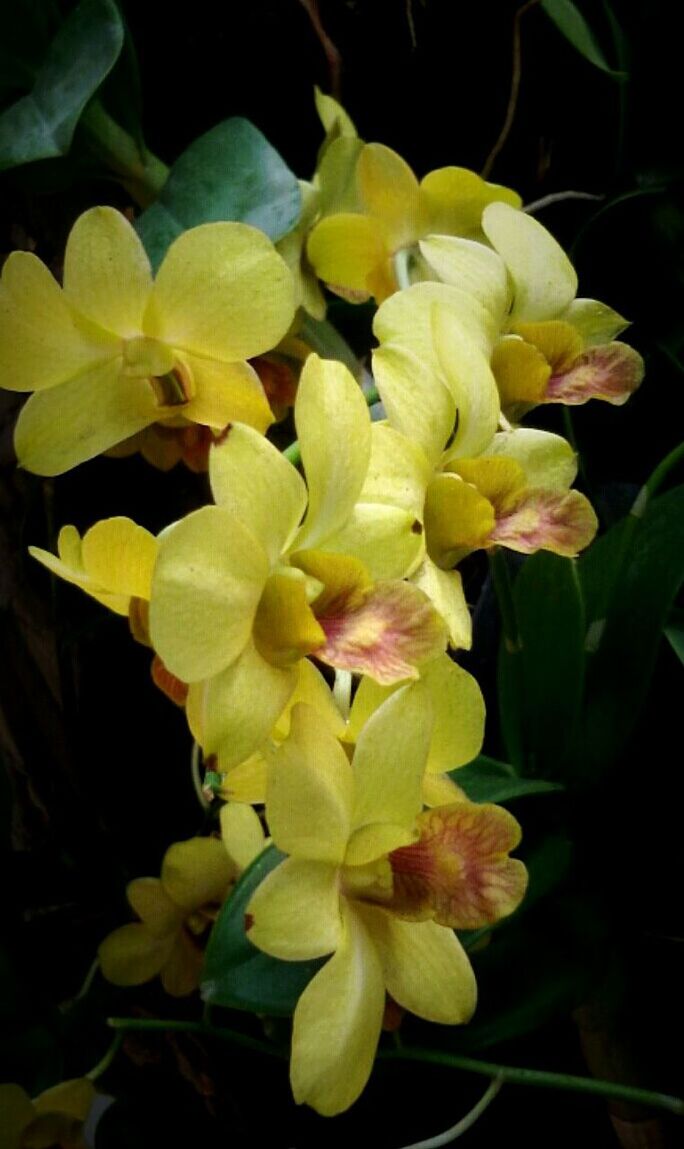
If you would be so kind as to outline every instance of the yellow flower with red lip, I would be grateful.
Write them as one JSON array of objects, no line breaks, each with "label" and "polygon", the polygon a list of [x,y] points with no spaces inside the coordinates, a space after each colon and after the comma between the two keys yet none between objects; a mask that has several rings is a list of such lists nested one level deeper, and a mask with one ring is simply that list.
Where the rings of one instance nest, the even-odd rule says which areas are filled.
[{"label": "yellow flower with red lip", "polygon": [[526,873],[523,864],[507,856],[521,839],[516,819],[498,807],[459,802],[422,814],[422,781],[431,738],[430,696],[421,684],[401,688],[375,712],[359,733],[352,761],[313,710],[301,704],[293,709],[290,735],[274,754],[269,770],[266,810],[273,841],[289,855],[260,885],[247,907],[248,936],[256,946],[282,960],[301,960],[332,955],[303,992],[295,1008],[292,1046],[291,1079],[295,1099],[328,1116],[345,1110],[359,1096],[371,1072],[388,993],[401,1006],[426,1019],[448,1025],[468,1022],[476,1003],[475,977],[453,927],[489,924],[514,910],[525,893]]},{"label": "yellow flower with red lip", "polygon": [[91,1107],[96,1092],[92,1083],[86,1078],[78,1078],[62,1082],[46,1090],[33,1099],[18,1084],[0,1084],[0,1149],[41,1149],[48,1146],[57,1149],[87,1149],[83,1134],[83,1127]]},{"label": "yellow flower with red lip", "polygon": [[212,222],[184,232],[170,247],[154,280],[140,238],[122,214],[109,207],[97,207],[85,212],[75,223],[66,244],[63,289],[35,255],[16,251],[6,260],[0,284],[0,372],[4,388],[34,392],[20,413],[14,438],[20,465],[41,474],[56,475],[107,450],[158,421],[173,426],[196,423],[220,429],[236,418],[264,432],[273,418],[258,377],[246,360],[272,348],[286,332],[295,313],[292,275],[266,235],[242,223]]},{"label": "yellow flower with red lip", "polygon": [[264,848],[265,839],[259,818],[249,805],[228,804],[221,811],[222,840],[211,838],[195,838],[173,844],[165,853],[159,878],[138,878],[129,883],[126,896],[141,922],[123,926],[112,932],[100,945],[98,953],[103,976],[120,987],[138,985],[159,976],[166,991],[173,996],[185,996],[197,988],[203,957],[202,944],[226,896],[239,875]]},{"label": "yellow flower with red lip", "polygon": [[436,234],[479,236],[483,208],[494,200],[520,208],[521,198],[510,189],[486,182],[474,172],[458,167],[447,167],[430,172],[419,182],[411,169],[397,153],[382,144],[365,144],[361,150],[356,165],[358,206],[329,215],[317,224],[310,235],[307,248],[309,259],[319,277],[333,290],[351,299],[362,300],[372,296],[380,303],[399,288],[392,260],[398,252],[412,249],[425,237]]}]

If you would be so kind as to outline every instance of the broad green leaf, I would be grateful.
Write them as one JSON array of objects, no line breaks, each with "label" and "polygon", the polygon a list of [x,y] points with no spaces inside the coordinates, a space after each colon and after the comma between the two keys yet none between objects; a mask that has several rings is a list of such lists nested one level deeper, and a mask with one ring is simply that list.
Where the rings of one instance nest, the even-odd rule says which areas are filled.
[{"label": "broad green leaf", "polygon": [[592,31],[582,13],[571,0],[542,0],[541,6],[568,42],[591,64],[615,78],[624,78],[627,73],[611,69]]},{"label": "broad green leaf", "polygon": [[262,230],[275,242],[288,232],[298,220],[301,204],[301,195],[297,179],[259,130],[246,119],[236,117],[224,121],[194,141],[175,163],[157,201],[138,218],[136,226],[154,267],[158,266],[171,242],[185,230],[204,223],[226,220],[244,222]]},{"label": "broad green leaf", "polygon": [[[591,589],[593,618],[589,630],[585,709],[575,756],[589,778],[596,776],[614,762],[629,739],[647,692],[663,631],[676,595],[684,579],[684,486],[679,486],[649,502],[641,519],[630,516],[607,533],[597,546],[590,549],[578,563],[581,583]],[[613,572],[610,596],[596,594],[596,587],[601,585],[599,566],[608,562]]]},{"label": "broad green leaf", "polygon": [[86,105],[96,92],[118,59],[124,40],[124,31],[119,11],[113,0],[82,0],[57,31],[36,74],[32,89],[0,114],[0,171],[34,161],[63,155],[68,152],[76,126]]},{"label": "broad green leaf", "polygon": [[243,874],[222,909],[213,928],[206,953],[201,986],[202,996],[206,1003],[271,1015],[291,1016],[301,993],[323,962],[319,960],[303,962],[284,962],[271,957],[252,945],[245,931],[245,911],[256,887],[286,856],[271,845],[258,856]]},{"label": "broad green leaf", "polygon": [[564,781],[572,774],[573,764],[568,755],[568,747],[579,718],[583,694],[585,621],[583,604],[574,560],[539,551],[524,563],[512,589],[519,636],[519,649],[511,650],[502,642],[499,658],[500,712],[503,732],[509,754],[523,774]]},{"label": "broad green leaf", "polygon": [[511,765],[497,761],[484,755],[479,756],[471,762],[450,772],[451,778],[463,789],[470,800],[476,802],[500,803],[524,796],[558,792],[564,789],[562,785],[537,779],[519,777]]},{"label": "broad green leaf", "polygon": [[673,609],[670,614],[665,630],[665,634],[673,649],[677,655],[680,661],[684,664],[684,610],[680,609]]}]

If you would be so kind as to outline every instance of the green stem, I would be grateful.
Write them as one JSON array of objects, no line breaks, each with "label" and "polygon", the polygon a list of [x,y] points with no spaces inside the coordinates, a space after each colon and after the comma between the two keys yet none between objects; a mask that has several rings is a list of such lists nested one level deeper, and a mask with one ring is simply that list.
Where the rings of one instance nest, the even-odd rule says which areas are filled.
[{"label": "green stem", "polygon": [[386,1061],[406,1060],[440,1065],[447,1068],[459,1069],[511,1083],[600,1096],[613,1099],[627,1101],[668,1111],[678,1115],[684,1115],[684,1100],[667,1094],[596,1079],[486,1062],[445,1052],[404,1047],[379,1051],[378,1057]]},{"label": "green stem", "polygon": [[658,464],[645,484],[645,488],[648,493],[648,497],[652,498],[660,488],[671,470],[675,468],[684,457],[684,440],[676,447]]},{"label": "green stem", "polygon": [[502,548],[496,547],[489,552],[489,563],[491,576],[499,608],[504,639],[509,652],[514,652],[521,649],[509,569]]},{"label": "green stem", "polygon": [[[292,444],[283,450],[282,455],[295,466],[301,462],[301,451],[299,441],[295,440]],[[367,389],[363,391],[364,397],[368,406],[371,406],[380,400],[380,395],[375,385],[371,385]]]},{"label": "green stem", "polygon": [[99,100],[93,100],[81,117],[80,124],[98,153],[141,207],[146,207],[158,197],[169,175],[169,169],[158,157],[139,147],[135,141],[106,111]]},{"label": "green stem", "polygon": [[[678,1115],[684,1115],[684,1100],[667,1094],[596,1079],[486,1062],[441,1051],[413,1048],[403,1045],[397,1048],[378,1050],[378,1058],[387,1061],[416,1061],[465,1071],[511,1083],[601,1096],[666,1110]],[[287,1051],[264,1041],[235,1031],[197,1021],[126,1018],[111,1017],[106,1023],[113,1029],[127,1031],[168,1032],[185,1032],[214,1038],[247,1048],[256,1052],[287,1059]]]},{"label": "green stem", "polygon": [[114,1060],[122,1046],[125,1035],[123,1031],[119,1031],[115,1035],[113,1040],[106,1052],[99,1062],[89,1071],[84,1075],[88,1080],[93,1081],[97,1080],[110,1066]]}]

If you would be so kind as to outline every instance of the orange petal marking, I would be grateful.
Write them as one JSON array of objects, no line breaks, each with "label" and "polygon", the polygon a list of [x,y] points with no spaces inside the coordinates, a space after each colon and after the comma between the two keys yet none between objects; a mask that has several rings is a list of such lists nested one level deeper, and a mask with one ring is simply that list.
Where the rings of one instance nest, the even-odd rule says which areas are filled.
[{"label": "orange petal marking", "polygon": [[274,411],[294,406],[297,390],[297,379],[295,373],[289,365],[281,361],[263,356],[259,356],[249,361],[258,375],[270,405]]},{"label": "orange petal marking", "polygon": [[433,919],[438,924],[452,928],[473,929],[491,924],[514,911],[523,898],[527,884],[527,872],[522,862],[507,855],[520,841],[520,825],[506,809],[490,804],[478,804],[465,801],[427,811],[418,816],[419,840],[415,844],[395,850],[389,856],[394,882],[393,900],[387,907],[400,916],[413,920]]},{"label": "orange petal marking", "polygon": [[328,604],[324,614],[319,614],[317,602],[313,608],[326,639],[325,646],[315,652],[317,658],[337,668],[368,675],[382,685],[420,676],[417,666],[439,655],[446,647],[446,628],[424,592],[411,584],[397,580],[377,583],[360,598],[358,588],[351,589],[348,599],[339,594],[333,604]]},{"label": "orange petal marking", "polygon": [[609,344],[592,347],[576,358],[568,370],[551,376],[547,385],[544,401],[575,405],[583,404],[593,398],[601,399],[615,405],[622,405],[639,386],[644,376],[644,362],[638,352],[628,345],[616,341]]},{"label": "orange petal marking", "polygon": [[531,554],[541,549],[548,550],[565,557],[573,557],[591,542],[599,525],[594,510],[585,496],[574,490],[563,493],[532,489],[527,491],[506,507],[498,517],[487,542],[505,546],[520,553]]},{"label": "orange petal marking", "polygon": [[149,632],[149,601],[132,595],[129,605],[129,627],[134,640],[144,646],[151,647]]},{"label": "orange petal marking", "polygon": [[184,706],[188,695],[188,685],[178,678],[170,673],[159,656],[155,655],[151,665],[151,674],[154,684],[173,702],[179,706]]}]

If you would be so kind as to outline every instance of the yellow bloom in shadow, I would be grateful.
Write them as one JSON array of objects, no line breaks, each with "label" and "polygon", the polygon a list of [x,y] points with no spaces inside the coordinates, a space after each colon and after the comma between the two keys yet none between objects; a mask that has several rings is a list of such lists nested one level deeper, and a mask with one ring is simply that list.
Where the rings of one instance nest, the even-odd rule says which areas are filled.
[{"label": "yellow bloom in shadow", "polygon": [[95,1088],[87,1078],[79,1078],[63,1082],[45,1091],[33,1099],[17,1084],[0,1084],[0,1149],[86,1149],[86,1143],[83,1137],[83,1127],[95,1096]]}]

